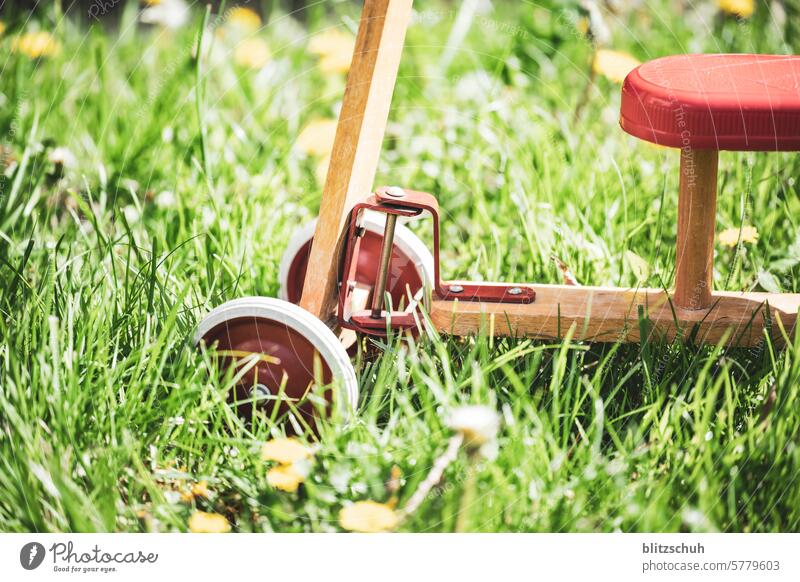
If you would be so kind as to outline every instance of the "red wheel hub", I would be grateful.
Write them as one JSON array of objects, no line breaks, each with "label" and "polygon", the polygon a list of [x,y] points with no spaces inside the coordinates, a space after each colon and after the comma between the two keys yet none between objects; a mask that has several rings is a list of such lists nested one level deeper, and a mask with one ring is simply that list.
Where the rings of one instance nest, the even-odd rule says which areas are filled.
[{"label": "red wheel hub", "polygon": [[[414,294],[424,285],[422,279],[413,260],[407,255],[395,244],[393,248],[390,270],[387,280],[387,290],[391,296],[393,305],[395,309],[408,303],[407,288]],[[374,284],[377,270],[380,260],[380,253],[383,235],[367,230],[364,234],[361,244],[356,275],[356,279],[358,283],[370,286]],[[312,241],[308,241],[296,254],[290,265],[287,280],[287,299],[291,302],[296,304],[300,301],[304,279],[306,274]]]},{"label": "red wheel hub", "polygon": [[[283,384],[282,402],[278,414],[283,415],[293,408],[284,401],[289,400],[308,424],[313,425],[315,410],[310,400],[306,398],[315,382],[315,362],[319,362],[322,383],[328,385],[332,380],[332,370],[320,356],[310,341],[297,331],[281,323],[258,317],[244,317],[222,322],[204,335],[203,339],[208,346],[216,345],[217,354],[221,357],[220,370],[233,366],[236,374],[244,367],[249,367],[237,384],[230,401],[237,402],[238,413],[248,418],[252,414],[253,396],[267,396],[278,397]],[[275,400],[265,400],[264,409],[268,415],[274,413]],[[324,396],[330,404],[332,395],[329,389]],[[252,354],[262,359],[253,365]]]}]

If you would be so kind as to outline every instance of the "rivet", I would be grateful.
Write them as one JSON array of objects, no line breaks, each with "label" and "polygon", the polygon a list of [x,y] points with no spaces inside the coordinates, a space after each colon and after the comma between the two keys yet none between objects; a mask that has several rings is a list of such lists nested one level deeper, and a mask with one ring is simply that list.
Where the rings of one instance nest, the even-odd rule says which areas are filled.
[{"label": "rivet", "polygon": [[268,397],[272,395],[271,390],[266,386],[260,383],[259,383],[252,387],[251,393],[251,397],[258,399]]},{"label": "rivet", "polygon": [[513,287],[508,290],[510,295],[518,295],[522,294],[523,290],[521,288],[517,287]]},{"label": "rivet", "polygon": [[450,293],[460,293],[464,290],[463,286],[459,285],[451,285],[449,289]]},{"label": "rivet", "polygon": [[402,188],[395,186],[386,189],[385,192],[387,195],[396,198],[402,198],[405,196],[405,192]]}]

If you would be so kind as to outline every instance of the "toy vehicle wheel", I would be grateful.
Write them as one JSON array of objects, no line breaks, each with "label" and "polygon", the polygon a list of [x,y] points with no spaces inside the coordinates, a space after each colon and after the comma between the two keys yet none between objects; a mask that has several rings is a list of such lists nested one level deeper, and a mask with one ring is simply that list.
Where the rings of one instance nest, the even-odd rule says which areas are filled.
[{"label": "toy vehicle wheel", "polygon": [[[434,269],[434,260],[426,245],[410,230],[399,223],[395,231],[393,252],[390,271],[386,287],[392,298],[392,305],[396,308],[403,304],[408,305],[409,301],[407,290],[414,296],[422,288],[433,281]],[[300,302],[316,222],[316,219],[299,228],[291,238],[281,260],[279,277],[280,283],[279,297],[296,304]],[[385,214],[367,211],[364,216],[363,225],[366,231],[361,243],[356,278],[357,282],[369,287],[374,285],[377,267],[380,263],[380,256],[385,220]]]},{"label": "toy vehicle wheel", "polygon": [[345,350],[333,332],[318,319],[300,307],[278,299],[262,297],[247,297],[227,302],[210,311],[200,323],[194,338],[195,344],[210,347],[221,358],[220,369],[235,367],[234,374],[240,376],[231,397],[243,417],[252,414],[254,404],[269,415],[274,413],[274,406],[279,406],[278,414],[298,413],[309,426],[313,426],[316,407],[309,397],[315,385],[331,386],[324,393],[328,411],[346,416],[356,408],[358,397],[358,385],[354,369]]}]

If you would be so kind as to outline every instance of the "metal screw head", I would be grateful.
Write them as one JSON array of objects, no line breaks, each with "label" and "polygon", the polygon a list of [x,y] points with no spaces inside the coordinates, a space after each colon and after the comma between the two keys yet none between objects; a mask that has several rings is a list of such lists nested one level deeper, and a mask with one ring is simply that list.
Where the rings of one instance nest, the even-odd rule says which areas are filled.
[{"label": "metal screw head", "polygon": [[271,390],[266,386],[258,382],[251,390],[250,397],[257,399],[262,399],[268,397],[272,395]]},{"label": "metal screw head", "polygon": [[507,292],[511,295],[515,295],[514,296],[522,294],[522,289],[518,287],[513,287]]},{"label": "metal screw head", "polygon": [[402,188],[395,186],[386,189],[385,192],[387,195],[396,198],[401,198],[405,196],[405,192]]},{"label": "metal screw head", "polygon": [[448,290],[452,293],[460,293],[464,290],[463,286],[459,285],[451,285]]}]

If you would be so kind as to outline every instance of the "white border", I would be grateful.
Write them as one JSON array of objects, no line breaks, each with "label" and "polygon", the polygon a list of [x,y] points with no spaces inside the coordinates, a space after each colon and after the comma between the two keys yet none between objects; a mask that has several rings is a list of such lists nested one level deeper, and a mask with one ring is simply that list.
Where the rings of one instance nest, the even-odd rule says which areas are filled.
[{"label": "white border", "polygon": [[[0,535],[0,577],[6,582],[42,580],[99,580],[119,582],[150,580],[314,580],[360,582],[407,582],[415,580],[441,580],[463,582],[564,580],[629,582],[634,580],[719,582],[796,581],[800,578],[800,562],[797,557],[798,534],[469,534],[382,535],[292,534],[183,535],[177,534],[30,534]],[[64,562],[63,545],[74,543],[73,554],[93,556],[95,546],[100,554],[158,554],[155,563],[113,563],[114,573],[82,573],[84,567],[98,567],[97,563]],[[39,542],[45,547],[45,559],[35,571],[25,571],[20,564],[21,549],[29,542]],[[700,549],[700,553],[654,553],[644,548]],[[334,506],[348,504],[355,497],[350,493],[336,497]],[[501,523],[504,504],[497,505],[494,523]],[[433,517],[430,529],[442,528],[441,517]],[[764,570],[766,562],[780,562],[780,569]],[[58,559],[52,549],[54,544],[63,544]],[[700,568],[690,571],[685,566],[696,563]],[[316,524],[315,528],[332,527],[337,524]],[[54,567],[76,570],[54,572]],[[474,523],[476,529],[486,524]]]}]

